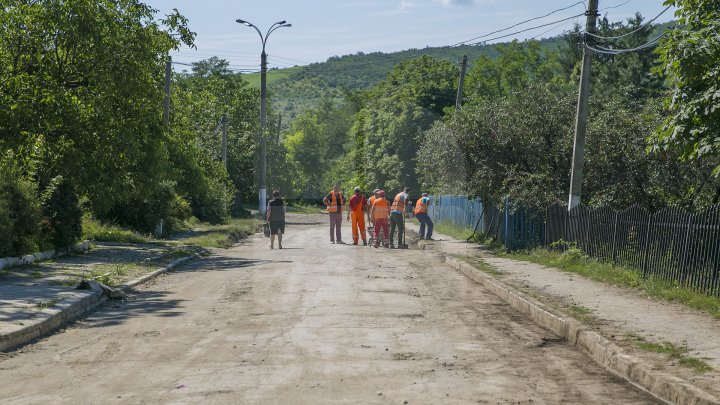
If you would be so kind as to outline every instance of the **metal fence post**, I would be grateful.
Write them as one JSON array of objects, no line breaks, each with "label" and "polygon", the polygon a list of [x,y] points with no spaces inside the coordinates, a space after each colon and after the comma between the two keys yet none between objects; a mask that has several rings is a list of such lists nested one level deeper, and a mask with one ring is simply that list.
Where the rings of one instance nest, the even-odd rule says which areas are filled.
[{"label": "metal fence post", "polygon": [[650,236],[653,220],[654,215],[650,213],[648,220],[648,225],[645,237],[645,245],[643,251],[643,257],[641,266],[643,278],[647,277],[648,266],[647,264],[649,255],[650,245]]},{"label": "metal fence post", "polygon": [[684,285],[687,278],[687,273],[688,263],[690,259],[690,251],[692,235],[692,230],[695,214],[691,214],[689,219],[687,231],[686,230],[685,245],[682,260],[680,275],[680,283]]},{"label": "metal fence post", "polygon": [[619,213],[615,210],[615,214],[614,225],[612,241],[612,254],[611,252],[612,261],[615,265],[617,262],[617,234],[619,222]]},{"label": "metal fence post", "polygon": [[510,244],[511,242],[509,227],[509,200],[506,196],[505,201],[504,214],[504,236],[506,251],[510,252],[511,248]]}]

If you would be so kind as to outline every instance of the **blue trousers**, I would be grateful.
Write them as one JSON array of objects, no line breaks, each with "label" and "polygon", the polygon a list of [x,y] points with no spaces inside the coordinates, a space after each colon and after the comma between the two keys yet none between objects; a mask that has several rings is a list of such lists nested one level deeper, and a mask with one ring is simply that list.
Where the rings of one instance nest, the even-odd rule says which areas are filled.
[{"label": "blue trousers", "polygon": [[[427,213],[418,213],[414,216],[419,220],[420,224],[419,234],[421,239],[426,238],[431,238],[433,230],[433,223]],[[427,234],[426,231],[426,225],[427,227]]]}]

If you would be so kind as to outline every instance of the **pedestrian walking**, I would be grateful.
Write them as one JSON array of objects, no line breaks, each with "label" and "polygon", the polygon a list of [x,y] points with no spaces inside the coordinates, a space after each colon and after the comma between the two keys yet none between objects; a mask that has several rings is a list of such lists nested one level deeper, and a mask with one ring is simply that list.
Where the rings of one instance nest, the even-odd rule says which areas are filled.
[{"label": "pedestrian walking", "polygon": [[271,239],[270,248],[273,249],[276,236],[277,236],[279,249],[282,249],[282,237],[285,231],[285,209],[284,200],[282,199],[279,191],[275,190],[272,194],[273,198],[268,202],[266,212],[266,220],[269,224],[271,233],[270,238]]},{"label": "pedestrian walking", "polygon": [[343,207],[344,203],[343,196],[339,189],[339,183],[335,183],[333,188],[323,200],[323,202],[326,206],[329,214],[330,228],[330,241],[333,245],[337,242],[339,244],[343,243],[341,234],[342,216]]},{"label": "pedestrian walking", "polygon": [[383,244],[385,248],[389,247],[388,240],[388,221],[390,209],[389,201],[385,197],[385,190],[379,190],[371,208],[371,216],[373,220],[374,232],[374,247],[377,248],[380,243],[380,232],[383,231]]},{"label": "pedestrian walking", "polygon": [[351,225],[353,241],[353,245],[358,245],[359,239],[359,234],[362,238],[363,246],[367,246],[365,222],[365,216],[367,212],[368,203],[366,198],[362,195],[360,187],[355,187],[353,196],[349,199],[348,204],[349,209],[348,211],[347,218],[348,222],[352,219]]},{"label": "pedestrian walking", "polygon": [[390,248],[394,248],[393,241],[396,228],[398,232],[398,247],[406,247],[403,237],[404,235],[404,217],[407,203],[409,202],[409,197],[408,193],[411,189],[409,187],[405,187],[403,192],[397,194],[394,199],[391,207],[390,216]]},{"label": "pedestrian walking", "polygon": [[[430,200],[427,193],[422,193],[421,198],[417,200],[414,212],[415,216],[420,223],[420,227],[419,232],[420,239],[432,240],[433,226],[433,222],[427,213],[430,202]],[[427,233],[425,232],[427,227]]]}]

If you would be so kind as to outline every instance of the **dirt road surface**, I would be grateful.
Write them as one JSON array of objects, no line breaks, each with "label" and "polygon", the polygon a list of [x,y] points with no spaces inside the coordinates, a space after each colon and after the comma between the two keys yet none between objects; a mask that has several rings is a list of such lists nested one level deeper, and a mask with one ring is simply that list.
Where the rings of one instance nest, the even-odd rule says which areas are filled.
[{"label": "dirt road surface", "polygon": [[[505,303],[424,251],[383,249],[330,244],[325,216],[291,216],[283,250],[269,250],[267,239],[257,236],[231,249],[197,261],[140,287],[127,301],[111,303],[55,335],[0,358],[0,402],[16,404],[41,403],[367,403],[390,404],[488,403],[587,403],[627,404],[658,403],[654,398],[592,363],[589,358],[508,307]],[[349,226],[343,227],[344,238],[350,240]]]}]

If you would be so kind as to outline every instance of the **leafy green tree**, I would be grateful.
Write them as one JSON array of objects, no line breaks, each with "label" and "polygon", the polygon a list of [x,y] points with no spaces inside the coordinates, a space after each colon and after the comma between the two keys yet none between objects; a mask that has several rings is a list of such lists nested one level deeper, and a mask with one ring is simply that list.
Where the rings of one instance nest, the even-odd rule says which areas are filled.
[{"label": "leafy green tree", "polygon": [[[720,156],[720,75],[720,8],[715,0],[666,0],[664,4],[677,7],[676,15],[678,25],[669,31],[661,42],[658,50],[663,67],[659,70],[671,88],[671,93],[664,102],[669,115],[655,135],[656,148],[667,150],[677,148],[682,159],[696,160],[711,159]],[[720,176],[720,164],[715,169],[715,174]]]},{"label": "leafy green tree", "polygon": [[91,207],[100,218],[135,221],[117,214],[127,212],[126,205],[156,192],[158,185],[168,178],[167,134],[162,122],[162,85],[165,60],[169,51],[183,43],[191,45],[195,35],[187,27],[187,20],[176,11],[159,21],[155,19],[156,10],[137,0],[80,0],[76,1],[44,0],[33,1],[7,0],[0,18],[0,150],[14,150],[23,172],[32,175],[42,190],[56,176],[61,175],[77,184],[79,192],[88,196]]}]

